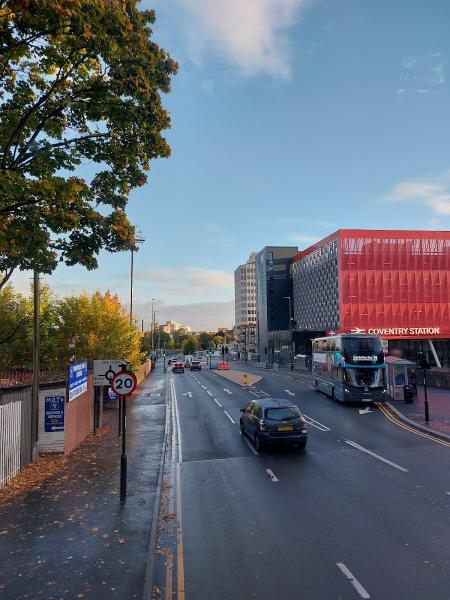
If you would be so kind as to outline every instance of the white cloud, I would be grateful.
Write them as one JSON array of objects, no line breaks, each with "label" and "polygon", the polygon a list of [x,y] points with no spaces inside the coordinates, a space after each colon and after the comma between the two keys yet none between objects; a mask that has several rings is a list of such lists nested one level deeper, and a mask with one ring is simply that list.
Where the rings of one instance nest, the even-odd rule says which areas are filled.
[{"label": "white cloud", "polygon": [[212,292],[216,293],[221,290],[225,291],[234,289],[234,279],[233,274],[221,270],[198,268],[177,268],[175,269],[143,270],[138,273],[138,276],[141,281],[150,281],[159,294],[167,293],[180,295],[180,297],[200,294],[203,295]]},{"label": "white cloud", "polygon": [[290,72],[287,30],[299,20],[306,7],[310,5],[310,0],[178,0],[188,15],[188,25],[192,58],[197,61],[204,55],[212,51],[222,57],[246,75],[264,73],[282,77],[288,77]]},{"label": "white cloud", "polygon": [[301,234],[293,234],[289,236],[289,240],[292,242],[296,243],[298,245],[304,245],[306,244],[307,246],[311,245],[315,243],[321,239],[321,237]]},{"label": "white cloud", "polygon": [[443,216],[450,216],[450,174],[448,173],[443,176],[434,180],[417,180],[401,182],[395,185],[393,188],[382,200],[386,202],[417,202],[426,206],[431,210],[433,214]]}]

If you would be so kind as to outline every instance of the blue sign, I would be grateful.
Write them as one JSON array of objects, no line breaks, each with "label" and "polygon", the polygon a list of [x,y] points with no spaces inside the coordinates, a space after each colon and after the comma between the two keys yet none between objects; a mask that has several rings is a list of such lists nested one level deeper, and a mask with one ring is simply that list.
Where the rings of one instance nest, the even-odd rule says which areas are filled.
[{"label": "blue sign", "polygon": [[86,391],[87,391],[88,369],[87,360],[76,364],[69,365],[69,372],[68,397],[69,401],[74,399]]},{"label": "blue sign", "polygon": [[45,413],[44,422],[45,426],[44,428],[45,432],[60,432],[64,431],[64,418],[65,396],[50,396],[45,398]]}]

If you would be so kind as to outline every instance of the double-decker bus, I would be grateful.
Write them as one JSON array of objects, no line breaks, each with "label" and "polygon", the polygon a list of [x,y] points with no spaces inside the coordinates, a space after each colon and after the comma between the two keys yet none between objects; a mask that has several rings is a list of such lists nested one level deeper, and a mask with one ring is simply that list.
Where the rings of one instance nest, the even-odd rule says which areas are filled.
[{"label": "double-decker bus", "polygon": [[384,355],[381,339],[375,335],[355,334],[339,334],[333,336],[317,338],[312,341],[312,374],[316,390],[321,391],[340,401],[355,401],[359,402],[386,401],[386,383]]}]

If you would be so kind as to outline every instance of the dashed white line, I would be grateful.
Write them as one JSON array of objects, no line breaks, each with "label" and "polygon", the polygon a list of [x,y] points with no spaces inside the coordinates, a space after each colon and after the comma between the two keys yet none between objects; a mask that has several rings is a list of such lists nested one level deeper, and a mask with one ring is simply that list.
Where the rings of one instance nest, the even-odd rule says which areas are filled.
[{"label": "dashed white line", "polygon": [[373,452],[354,442],[349,440],[345,440],[345,443],[361,451],[366,453],[379,460],[403,472],[408,472],[408,469],[402,467],[395,463],[388,460]]},{"label": "dashed white line", "polygon": [[259,456],[259,454],[248,439],[244,436],[241,434],[244,440],[247,444],[250,449],[254,455]]},{"label": "dashed white line", "polygon": [[295,393],[294,393],[289,390],[285,389],[284,391],[291,396],[295,396]]},{"label": "dashed white line", "polygon": [[218,399],[214,399],[214,401],[218,406],[222,408],[222,405],[216,400]]},{"label": "dashed white line", "polygon": [[208,395],[212,397],[214,395],[208,390],[206,390]]},{"label": "dashed white line", "polygon": [[205,386],[201,384],[201,387],[206,390],[206,386]]},{"label": "dashed white line", "polygon": [[303,414],[303,415],[305,419],[308,424],[317,428],[321,430],[322,431],[330,431],[330,428],[305,414]]},{"label": "dashed white line", "polygon": [[361,597],[365,599],[369,599],[371,597],[368,593],[358,580],[357,580],[344,563],[340,562],[337,562],[336,565],[346,577],[349,582],[350,582]]},{"label": "dashed white line", "polygon": [[233,418],[231,417],[227,411],[224,411],[225,414],[232,423],[235,424],[235,422]]},{"label": "dashed white line", "polygon": [[278,479],[275,475],[271,469],[266,469],[266,472],[272,481],[272,482],[276,482],[280,481]]}]

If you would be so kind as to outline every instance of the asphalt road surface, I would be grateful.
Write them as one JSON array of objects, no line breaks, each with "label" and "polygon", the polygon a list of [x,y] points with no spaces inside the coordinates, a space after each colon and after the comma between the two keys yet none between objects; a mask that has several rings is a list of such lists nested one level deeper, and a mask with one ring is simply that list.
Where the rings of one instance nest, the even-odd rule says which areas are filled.
[{"label": "asphalt road surface", "polygon": [[[187,600],[319,600],[371,598],[382,600],[447,600],[450,596],[450,445],[438,443],[393,424],[375,407],[360,415],[361,406],[344,406],[312,390],[307,377],[303,383],[289,378],[287,374],[257,371],[265,377],[252,389],[246,389],[204,370],[174,375],[180,440],[182,533],[185,595]],[[239,434],[240,408],[256,397],[266,395],[289,399],[299,406],[308,421],[308,446],[304,454],[295,449],[268,449],[258,454],[250,442]]]}]

